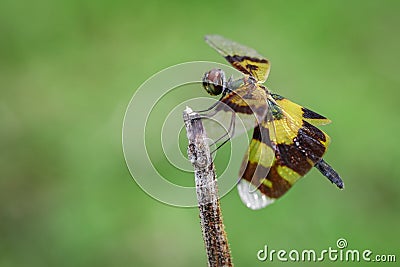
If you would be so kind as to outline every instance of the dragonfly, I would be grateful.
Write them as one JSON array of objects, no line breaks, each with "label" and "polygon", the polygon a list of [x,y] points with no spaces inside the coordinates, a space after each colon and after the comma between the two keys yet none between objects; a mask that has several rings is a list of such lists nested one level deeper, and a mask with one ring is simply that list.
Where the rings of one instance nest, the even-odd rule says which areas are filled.
[{"label": "dragonfly", "polygon": [[239,180],[237,186],[240,198],[247,207],[256,210],[267,206],[284,195],[300,178],[304,176],[314,167],[340,189],[344,189],[344,184],[338,173],[323,159],[330,142],[330,137],[317,127],[331,123],[329,119],[307,108],[301,106],[280,95],[272,92],[263,84],[268,78],[271,66],[270,61],[253,49],[218,35],[206,35],[204,41],[225,58],[232,66],[241,72],[243,76],[236,80],[232,78],[226,79],[224,71],[220,69],[213,69],[205,73],[203,77],[203,87],[209,94],[214,96],[221,95],[220,99],[207,110],[207,118],[211,118],[223,113],[228,114],[231,119],[225,140],[219,147],[231,139],[234,135],[236,118],[241,117],[249,129],[253,129],[253,134],[239,172]]}]

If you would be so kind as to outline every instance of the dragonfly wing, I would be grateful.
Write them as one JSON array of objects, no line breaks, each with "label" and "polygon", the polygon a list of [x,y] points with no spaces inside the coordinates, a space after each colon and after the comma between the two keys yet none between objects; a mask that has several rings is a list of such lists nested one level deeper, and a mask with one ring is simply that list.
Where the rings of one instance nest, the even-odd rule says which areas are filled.
[{"label": "dragonfly wing", "polygon": [[[248,156],[245,156],[241,173],[241,178],[251,184],[247,191],[240,187],[239,192],[242,200],[251,198],[244,194],[254,194],[254,186],[257,190],[256,195],[263,194],[268,200],[267,205],[283,195],[292,187],[292,185],[308,172],[317,162],[321,160],[329,144],[329,136],[319,129],[310,123],[302,116],[290,109],[284,110],[272,96],[268,97],[268,113],[263,123],[258,126],[258,132],[265,132],[264,136],[269,138],[269,143],[258,142],[256,129],[249,147]],[[267,157],[253,157],[252,154],[258,155],[255,151],[262,150]],[[245,203],[247,206],[261,208],[266,205],[255,205],[250,202]],[[261,175],[256,171],[261,165]],[[260,177],[267,171],[268,171],[264,177]]]},{"label": "dragonfly wing", "polygon": [[271,94],[271,96],[280,107],[293,118],[297,120],[304,120],[310,123],[315,126],[325,125],[331,123],[331,120],[307,108],[301,106],[291,101],[284,97],[277,94]]},{"label": "dragonfly wing", "polygon": [[270,68],[270,64],[268,60],[263,56],[253,49],[230,40],[218,35],[208,35],[204,37],[208,44],[218,52],[234,67],[240,71],[255,78],[257,81],[264,82],[267,78],[269,74]]}]

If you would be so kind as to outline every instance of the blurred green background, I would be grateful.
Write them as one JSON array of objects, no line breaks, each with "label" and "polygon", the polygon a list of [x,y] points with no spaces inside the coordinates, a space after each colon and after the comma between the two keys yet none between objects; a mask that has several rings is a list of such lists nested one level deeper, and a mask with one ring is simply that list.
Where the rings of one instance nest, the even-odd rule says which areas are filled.
[{"label": "blurred green background", "polygon": [[205,266],[206,262],[197,209],[174,208],[156,201],[144,193],[132,179],[125,165],[121,143],[121,129],[125,109],[135,90],[150,76],[168,66],[192,60],[215,60],[223,63],[222,58],[203,42],[203,35],[217,33],[255,48],[272,60],[272,70],[267,85],[274,91],[329,117],[334,122],[324,128],[332,138],[332,144],[326,158],[343,177],[347,189],[339,191],[314,170],[278,203],[260,211],[251,211],[242,204],[235,190],[222,199],[222,209],[235,266],[282,265],[278,262],[259,262],[255,254],[266,245],[273,249],[323,249],[334,246],[338,237],[346,238],[351,249],[370,249],[376,254],[396,254],[399,262],[400,184],[400,154],[398,149],[400,80],[399,69],[400,25],[398,1],[260,1],[256,2],[188,1],[143,2],[127,1],[17,1],[5,0],[0,2],[0,76],[1,86],[0,109],[0,266]]}]

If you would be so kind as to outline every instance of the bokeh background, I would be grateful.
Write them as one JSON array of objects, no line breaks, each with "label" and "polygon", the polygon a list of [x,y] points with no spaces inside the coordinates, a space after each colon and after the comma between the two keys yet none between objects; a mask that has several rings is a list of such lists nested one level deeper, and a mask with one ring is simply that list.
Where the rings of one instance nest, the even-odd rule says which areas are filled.
[{"label": "bokeh background", "polygon": [[[259,262],[255,254],[266,245],[273,249],[323,249],[336,246],[336,239],[347,238],[349,249],[369,249],[378,254],[396,254],[399,262],[400,185],[399,118],[400,76],[398,72],[400,59],[399,15],[400,5],[398,1],[235,1],[73,1],[15,1],[5,0],[0,2],[0,174],[0,266],[205,266],[206,262],[197,209],[171,207],[156,201],[143,192],[130,176],[124,161],[121,142],[121,131],[124,112],[135,90],[151,75],[171,65],[192,60],[224,60],[203,42],[203,35],[210,33],[218,33],[255,48],[272,60],[272,70],[267,84],[271,89],[328,117],[334,122],[324,128],[332,138],[332,144],[326,158],[344,178],[346,189],[340,192],[314,169],[290,193],[277,203],[261,211],[251,211],[242,204],[235,190],[222,199],[222,209],[235,266],[282,265],[278,262]],[[335,265],[327,261],[318,265]]]}]

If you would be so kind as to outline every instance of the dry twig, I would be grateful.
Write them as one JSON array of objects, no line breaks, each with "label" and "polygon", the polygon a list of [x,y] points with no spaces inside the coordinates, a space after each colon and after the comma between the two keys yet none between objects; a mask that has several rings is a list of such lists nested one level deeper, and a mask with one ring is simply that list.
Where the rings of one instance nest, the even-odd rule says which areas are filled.
[{"label": "dry twig", "polygon": [[206,133],[198,114],[193,112],[188,106],[183,113],[183,116],[189,141],[188,152],[188,156],[195,170],[195,180],[197,197],[199,206],[202,232],[208,259],[208,266],[232,266],[231,256],[222,218],[218,196],[218,191],[215,171],[213,162],[210,153],[210,149],[207,143]]}]

